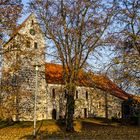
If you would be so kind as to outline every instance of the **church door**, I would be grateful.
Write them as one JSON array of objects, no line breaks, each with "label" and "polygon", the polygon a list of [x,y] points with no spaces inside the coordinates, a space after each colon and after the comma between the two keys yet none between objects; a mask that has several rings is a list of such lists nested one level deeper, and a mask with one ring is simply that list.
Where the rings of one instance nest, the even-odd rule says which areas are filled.
[{"label": "church door", "polygon": [[84,108],[84,118],[87,118],[87,108]]},{"label": "church door", "polygon": [[53,109],[52,112],[52,119],[56,120],[56,109]]}]

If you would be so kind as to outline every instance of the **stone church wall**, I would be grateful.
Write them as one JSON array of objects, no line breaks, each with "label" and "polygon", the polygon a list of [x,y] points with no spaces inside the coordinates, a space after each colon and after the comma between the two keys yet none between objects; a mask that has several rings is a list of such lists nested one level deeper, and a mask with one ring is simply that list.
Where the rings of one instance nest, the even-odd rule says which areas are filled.
[{"label": "stone church wall", "polygon": [[[78,97],[75,92],[75,112],[74,114],[75,118],[94,117],[106,117],[105,114],[106,105],[105,102],[105,91],[104,91],[100,89],[95,89],[87,87],[77,87],[78,95]],[[54,108],[56,111],[56,118],[58,119],[60,116],[63,117],[65,116],[65,111],[66,103],[65,90],[63,85],[52,84],[48,84],[47,89],[48,87],[48,91],[47,93],[48,97],[47,98],[47,119],[51,119],[53,110]],[[123,100],[120,99],[114,96],[109,93],[107,93],[107,100],[108,114],[108,118],[115,117],[120,118],[121,116],[121,105]],[[53,97],[53,88],[55,91],[55,97]],[[86,96],[86,92],[88,93],[88,97]]]},{"label": "stone church wall", "polygon": [[[7,102],[2,102],[7,110],[7,117],[9,109],[11,117],[15,120],[21,120],[32,121],[34,113],[34,100],[36,89],[35,85],[36,81],[35,77],[36,77],[35,65],[39,65],[38,75],[37,106],[37,120],[48,119],[53,119],[51,118],[57,119],[65,116],[66,104],[66,95],[67,91],[65,89],[64,85],[54,84],[47,84],[45,78],[45,41],[38,24],[33,14],[23,25],[23,26],[16,36],[9,41],[4,47],[5,50],[10,50],[4,54],[3,59],[2,76],[3,86],[7,86],[12,87],[12,89],[3,91],[4,99],[2,100]],[[78,86],[76,90],[75,97],[75,112],[74,114],[75,118],[94,117],[105,117],[106,113],[106,106],[107,106],[108,114],[108,118],[115,117],[121,117],[121,104],[122,100],[100,89],[96,88],[83,87]],[[30,29],[35,29],[36,33],[35,35],[30,35]],[[37,48],[34,47],[37,42]],[[106,103],[106,94],[107,96],[107,104]]]}]

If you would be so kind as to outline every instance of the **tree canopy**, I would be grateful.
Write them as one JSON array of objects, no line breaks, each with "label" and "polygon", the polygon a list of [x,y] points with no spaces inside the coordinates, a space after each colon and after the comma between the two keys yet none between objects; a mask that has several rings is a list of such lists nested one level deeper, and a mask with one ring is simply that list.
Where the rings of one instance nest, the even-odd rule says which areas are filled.
[{"label": "tree canopy", "polygon": [[107,39],[105,35],[111,23],[115,8],[114,3],[111,1],[107,3],[102,0],[59,0],[61,1],[43,0],[41,1],[35,0],[30,1],[30,6],[37,15],[40,22],[42,26],[43,31],[47,39],[51,40],[54,45],[53,48],[55,50],[55,55],[60,61],[63,66],[64,72],[64,78],[67,89],[68,89],[66,119],[67,119],[66,124],[68,132],[73,130],[74,100],[75,86],[78,76],[79,71],[86,66],[88,60],[90,55],[94,52],[95,48],[96,48],[104,44],[104,42],[107,42]]},{"label": "tree canopy", "polygon": [[0,39],[2,40],[3,37],[5,33],[8,34],[8,32],[13,30],[16,26],[17,22],[17,20],[19,17],[22,10],[23,6],[21,2],[21,0],[1,0],[0,3]]},{"label": "tree canopy", "polygon": [[118,28],[116,32],[113,33],[113,34],[115,41],[114,40],[115,47],[113,51],[116,52],[116,56],[117,57],[113,58],[113,64],[117,64],[113,66],[113,78],[117,84],[118,83],[124,90],[134,93],[139,93],[140,82],[139,78],[140,80],[140,1],[138,0],[121,0],[116,4],[117,8],[117,15],[115,19],[115,24],[117,23],[118,25],[119,26],[115,25],[115,28]]}]

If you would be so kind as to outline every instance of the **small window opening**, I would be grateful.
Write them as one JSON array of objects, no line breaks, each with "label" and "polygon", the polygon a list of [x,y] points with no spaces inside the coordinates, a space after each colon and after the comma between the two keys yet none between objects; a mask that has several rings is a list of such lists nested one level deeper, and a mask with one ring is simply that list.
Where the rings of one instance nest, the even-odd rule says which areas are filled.
[{"label": "small window opening", "polygon": [[52,98],[55,99],[55,89],[53,87],[52,92]]},{"label": "small window opening", "polygon": [[78,99],[78,91],[76,89],[76,99]]},{"label": "small window opening", "polygon": [[86,98],[88,101],[88,92],[86,90]]},{"label": "small window opening", "polygon": [[38,45],[37,42],[34,42],[34,48],[37,49],[38,49]]},{"label": "small window opening", "polygon": [[30,41],[27,41],[26,45],[28,49],[29,47],[30,49]]},{"label": "small window opening", "polygon": [[32,20],[31,23],[31,25],[34,25],[34,20]]}]

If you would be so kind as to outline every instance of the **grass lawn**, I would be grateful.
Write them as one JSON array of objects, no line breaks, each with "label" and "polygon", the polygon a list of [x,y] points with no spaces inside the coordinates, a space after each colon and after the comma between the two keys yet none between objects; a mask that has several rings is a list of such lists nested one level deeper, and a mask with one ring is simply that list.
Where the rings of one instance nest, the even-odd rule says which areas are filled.
[{"label": "grass lawn", "polygon": [[[53,120],[46,120],[37,122],[37,140],[48,140],[46,139],[55,140],[62,140],[60,139],[69,140],[95,140],[140,140],[140,127],[136,126],[127,126],[121,125],[118,123],[114,123],[110,121],[107,122],[103,119],[86,119],[82,120],[75,120],[74,123],[75,132],[73,133],[66,133],[65,131],[65,127],[57,122]],[[32,133],[33,135],[33,122],[19,122],[11,124],[6,123],[8,122],[2,122],[1,120],[0,125],[0,140],[14,140],[25,139],[32,140],[33,138]]]}]

